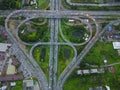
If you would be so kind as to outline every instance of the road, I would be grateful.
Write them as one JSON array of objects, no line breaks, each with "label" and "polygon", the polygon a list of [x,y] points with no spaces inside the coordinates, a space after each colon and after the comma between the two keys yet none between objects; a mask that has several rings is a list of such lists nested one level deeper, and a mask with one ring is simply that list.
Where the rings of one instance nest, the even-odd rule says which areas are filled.
[{"label": "road", "polygon": [[67,67],[61,75],[59,79],[57,90],[62,90],[63,85],[68,77],[69,77],[72,72],[80,63],[84,57],[94,45],[98,39],[102,36],[102,33],[103,35],[108,26],[114,24],[114,23],[118,23],[119,22],[120,24],[120,20],[115,20],[117,21],[113,21],[108,24],[100,33],[99,31],[99,27],[98,27],[96,22],[96,25],[97,29],[96,27],[97,30],[95,35],[90,41],[87,45],[77,57],[76,60],[72,61]]},{"label": "road", "polygon": [[[89,38],[84,42],[80,43],[73,43],[72,41],[72,43],[68,40],[66,39],[63,33],[61,28],[61,24],[59,25],[60,27],[60,33],[64,41],[68,42],[69,43],[70,43],[75,46],[79,46],[84,45],[89,42],[92,37],[92,28],[89,22],[87,22],[83,20],[78,17],[79,18],[73,18],[71,19],[77,20],[83,23],[88,26],[88,28],[90,32]],[[93,17],[85,16],[89,19],[87,20],[93,19]]]},{"label": "road", "polygon": [[[56,78],[57,71],[58,57],[58,45],[57,44],[53,45],[50,45],[50,54],[49,67],[50,67],[49,71],[50,69],[49,74],[49,90],[56,90],[57,80],[56,81],[57,76]],[[58,42],[58,35],[59,23],[59,19],[57,18],[52,18],[50,19],[51,31],[51,38],[50,42],[53,43],[55,42],[56,44]],[[56,11],[56,14],[60,8],[59,1],[60,0],[50,0],[50,10],[52,11]]]},{"label": "road", "polygon": [[[41,88],[45,90],[48,90],[48,85],[47,80],[45,76],[45,75],[42,70],[39,66],[35,61],[34,58],[27,56],[25,57],[29,59],[29,60],[24,61],[25,65],[27,68],[28,69],[32,70],[30,71],[33,72],[34,76],[38,78]],[[5,28],[7,29],[5,29],[11,39],[15,45],[15,47],[16,45],[19,50],[19,52],[22,52],[23,54],[20,55],[25,55],[20,47],[19,48],[19,44],[10,32],[10,31],[7,24],[9,20],[9,18],[6,18],[5,23]]]},{"label": "road", "polygon": [[113,3],[101,4],[91,4],[87,3],[89,4],[81,3],[72,3],[71,0],[66,0],[66,1],[69,5],[76,6],[97,6],[101,7],[106,6],[120,6],[120,5],[119,1],[118,3]]},{"label": "road", "polygon": [[[49,18],[50,33],[51,37],[50,38],[50,42],[36,42],[31,44],[23,42],[26,45],[33,45],[32,49],[30,51],[30,57],[28,61],[27,59],[25,63],[30,70],[30,72],[33,72],[33,75],[37,77],[41,86],[42,89],[45,90],[62,90],[63,85],[68,77],[79,63],[80,63],[84,56],[86,55],[96,42],[103,33],[105,30],[105,29],[100,32],[99,34],[99,28],[97,23],[95,19],[93,18],[94,16],[99,17],[97,16],[110,15],[120,15],[120,13],[118,10],[117,12],[111,11],[113,12],[105,11],[74,11],[70,10],[64,11],[60,11],[61,1],[62,0],[50,0],[50,10],[43,10],[45,11],[37,10],[18,10],[13,12],[8,15],[5,21],[5,26],[6,30],[10,37],[13,41],[16,47],[17,45],[21,52],[22,52],[17,41],[16,40],[12,35],[9,30],[8,25],[8,23],[11,17],[22,16],[26,17],[26,19],[22,21],[21,22],[18,26],[18,28],[24,23],[29,20],[35,18],[41,17],[45,18]],[[91,33],[88,44],[86,46],[81,53],[77,56],[77,52],[75,46],[76,45],[81,45],[72,43],[66,39],[62,33],[62,31],[60,28],[61,23],[60,20],[62,18],[72,18],[74,17],[80,17],[76,19],[84,18],[88,18],[94,22],[96,26],[96,33],[95,35],[91,40],[92,32]],[[39,66],[35,61],[32,55],[32,53],[35,47],[39,45],[50,45],[50,50],[49,67],[49,81],[47,82],[45,75],[42,70]],[[68,45],[72,47],[74,51],[74,57],[72,61],[65,69],[58,79],[57,81],[57,78],[56,73],[57,73],[58,55],[58,45]],[[67,42],[58,42],[58,29],[60,29],[61,34],[62,38]],[[85,22],[89,27],[90,29],[90,31],[92,31],[91,28],[92,28],[90,24]],[[18,32],[16,35],[19,40],[18,34]],[[91,15],[93,15],[93,17],[90,16]],[[4,14],[3,15],[4,17]]]},{"label": "road", "polygon": [[[90,18],[93,20],[91,21],[94,21],[96,28],[96,33],[94,37],[93,37],[82,51],[77,57],[77,58],[70,63],[65,69],[61,75],[60,74],[59,81],[57,86],[57,90],[62,90],[63,85],[66,80],[68,77],[77,66],[79,63],[87,53],[87,51],[88,53],[91,48],[93,44],[94,46],[95,42],[96,38],[97,39],[99,32],[99,28],[97,23],[95,19],[94,18]],[[91,43],[92,41],[92,45]],[[78,63],[78,61],[79,61],[79,62]]]},{"label": "road", "polygon": [[[49,90],[52,90],[53,88],[53,67],[54,55],[54,51],[53,53],[54,49],[54,45],[52,45],[53,42],[54,44],[54,35],[55,27],[54,29],[55,25],[55,19],[51,18],[49,22],[50,24],[50,33],[51,31],[50,38],[50,43],[51,41],[50,50],[49,58],[50,56],[49,61]],[[50,0],[50,10],[53,11],[55,10],[55,1],[54,0]]]},{"label": "road", "polygon": [[[119,15],[120,15],[120,11],[83,11],[69,10],[57,12],[57,11],[43,10],[44,11],[40,10],[18,10],[11,12],[13,11],[5,10],[5,12],[2,10],[0,10],[1,14],[0,12],[0,17],[4,17],[4,16],[6,17],[11,14],[9,13],[13,14],[10,16],[14,17],[23,16],[27,17],[36,16],[36,15],[39,16],[49,18],[52,16],[57,17],[58,14],[58,18],[62,18],[63,16],[66,17],[68,16],[66,15],[71,16],[69,15],[74,16],[77,14],[78,15],[83,13],[84,14],[88,14],[92,16],[97,18],[97,16],[101,16],[112,15],[116,15],[114,16]],[[65,15],[67,16],[64,16]]]}]

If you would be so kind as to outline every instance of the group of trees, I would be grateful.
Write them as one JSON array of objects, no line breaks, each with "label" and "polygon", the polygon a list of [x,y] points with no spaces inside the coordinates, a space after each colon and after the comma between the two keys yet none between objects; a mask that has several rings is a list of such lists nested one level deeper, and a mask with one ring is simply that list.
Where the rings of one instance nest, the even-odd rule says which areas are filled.
[{"label": "group of trees", "polygon": [[9,9],[19,9],[21,6],[21,0],[1,0],[0,3],[0,9],[4,10]]},{"label": "group of trees", "polygon": [[[33,31],[33,32],[28,30],[27,26],[25,25],[21,26],[19,32],[19,36],[22,41],[27,42],[31,42],[44,41],[48,41],[48,36],[50,35],[45,34],[48,32],[48,28],[47,24],[45,24],[40,26],[38,25],[34,25],[34,23],[31,27],[31,29],[35,29],[37,31]],[[24,33],[20,33],[22,32],[23,29],[24,31]]]},{"label": "group of trees", "polygon": [[86,30],[84,25],[76,26],[72,26],[62,25],[63,34],[64,34],[67,39],[74,43],[81,43],[85,41],[83,38],[85,33],[86,33]]}]

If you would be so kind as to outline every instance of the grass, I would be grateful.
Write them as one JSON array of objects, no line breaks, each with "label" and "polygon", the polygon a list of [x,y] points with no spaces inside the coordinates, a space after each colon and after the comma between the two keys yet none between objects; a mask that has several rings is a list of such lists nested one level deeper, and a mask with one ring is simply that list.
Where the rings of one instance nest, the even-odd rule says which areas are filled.
[{"label": "grass", "polygon": [[[72,48],[69,46],[59,46],[58,51],[58,74],[57,72],[58,76],[59,76],[65,68],[72,60],[74,56],[74,52]],[[69,53],[68,56],[65,56],[66,52],[63,51],[67,51],[67,49]]]},{"label": "grass", "polygon": [[26,45],[26,50],[29,52],[32,47],[33,46]]},{"label": "grass", "polygon": [[14,89],[12,90],[23,90],[23,81],[21,80],[17,81],[16,82],[16,86],[12,88]]},{"label": "grass", "polygon": [[[74,43],[81,43],[85,41],[83,38],[85,33],[87,33],[87,32],[84,25],[71,26],[64,24],[67,23],[69,22],[67,21],[66,23],[66,18],[65,21],[63,18],[62,21],[62,31],[65,37],[70,41]],[[81,35],[76,35],[78,33]],[[75,36],[74,34],[75,32]]]},{"label": "grass", "polygon": [[5,24],[5,19],[7,19],[3,17],[1,18],[0,19],[0,25],[4,26]]},{"label": "grass", "polygon": [[45,0],[38,0],[38,5],[40,5],[44,3],[45,2],[47,1]]},{"label": "grass", "polygon": [[[115,69],[115,73],[113,73],[109,72],[107,68],[105,68],[105,73],[103,74],[96,74],[86,75],[78,76],[76,72],[77,70],[78,69],[74,70],[74,71],[68,79],[64,85],[64,86],[63,90],[88,90],[90,86],[91,87],[103,86],[107,85],[110,86],[111,90],[119,90],[120,86],[119,83],[120,85],[120,66],[119,64],[112,67],[116,68]],[[81,63],[81,67],[81,69],[85,69],[87,67],[83,65],[82,64],[84,63],[88,63],[92,65],[97,65],[99,66],[104,65],[103,61],[103,57],[106,57],[107,61],[108,59],[108,64],[117,63],[115,62],[120,62],[120,55],[119,57],[117,51],[113,49],[112,43],[99,42],[98,41],[95,45],[85,57]]]},{"label": "grass", "polygon": [[[44,23],[46,24],[40,25],[31,24],[31,28],[35,31],[32,31],[28,30],[27,25],[23,24],[25,25],[22,25],[19,29],[19,36],[22,41],[32,43],[30,42],[34,43],[32,42],[43,41],[48,41],[50,36],[49,35],[48,27],[48,23]],[[23,31],[24,29],[24,33],[20,33]]]},{"label": "grass", "polygon": [[0,42],[2,42],[6,41],[6,38],[2,37],[1,35],[0,38]]},{"label": "grass", "polygon": [[[49,74],[48,70],[49,60],[49,54],[48,53],[50,48],[48,47],[50,46],[38,46],[34,49],[33,53],[33,57],[34,57],[36,61],[42,69],[44,73],[45,73],[47,78],[48,78]],[[42,49],[46,49],[45,53],[46,52],[45,54],[44,52],[45,55],[42,54]]]},{"label": "grass", "polygon": [[116,62],[119,62],[120,60],[119,61],[120,55],[119,57],[117,51],[113,49],[113,47],[112,43],[98,42],[97,42],[95,46],[94,46],[83,60],[84,61],[89,63],[102,65],[103,63],[103,58],[106,57],[106,60],[107,58],[109,64]]},{"label": "grass", "polygon": [[47,0],[38,0],[38,7],[39,9],[44,10],[48,8],[49,6],[49,1]]}]

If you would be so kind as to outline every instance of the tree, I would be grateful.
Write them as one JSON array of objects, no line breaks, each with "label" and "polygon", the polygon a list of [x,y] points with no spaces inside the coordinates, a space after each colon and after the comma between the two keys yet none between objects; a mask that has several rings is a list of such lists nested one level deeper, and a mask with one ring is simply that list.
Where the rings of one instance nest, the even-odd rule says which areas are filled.
[{"label": "tree", "polygon": [[2,0],[0,6],[2,7],[0,8],[4,10],[7,9],[17,9],[15,8],[19,9],[21,6],[21,1],[19,0]]}]

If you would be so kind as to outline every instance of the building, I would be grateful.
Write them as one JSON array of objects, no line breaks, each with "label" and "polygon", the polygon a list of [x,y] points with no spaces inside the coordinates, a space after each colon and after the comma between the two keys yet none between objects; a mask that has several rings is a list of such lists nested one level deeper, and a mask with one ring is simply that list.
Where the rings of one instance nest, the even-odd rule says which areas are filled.
[{"label": "building", "polygon": [[120,42],[113,42],[113,48],[116,49],[120,49]]},{"label": "building", "polygon": [[11,44],[4,43],[0,43],[0,52],[6,52],[7,50],[11,45]]},{"label": "building", "polygon": [[37,83],[36,84],[34,80],[24,80],[23,83],[23,90],[40,90],[39,85]]},{"label": "building", "polygon": [[106,90],[110,90],[110,87],[106,85],[105,88],[106,86]]},{"label": "building", "polygon": [[91,72],[88,70],[82,70],[83,74],[89,74]]},{"label": "building", "polygon": [[28,4],[29,6],[30,0],[26,0],[26,4]]},{"label": "building", "polygon": [[75,21],[73,19],[69,19],[69,23],[70,21],[71,23]]},{"label": "building", "polygon": [[36,0],[33,0],[29,3],[32,5],[37,4]]},{"label": "building", "polygon": [[7,88],[7,86],[2,86],[0,89],[1,90],[6,90]]},{"label": "building", "polygon": [[96,69],[92,69],[91,68],[90,73],[98,73],[98,70]]},{"label": "building", "polygon": [[109,32],[112,31],[113,28],[111,28],[113,27],[109,25],[107,28],[107,29]]},{"label": "building", "polygon": [[104,73],[104,69],[102,68],[100,69],[96,69],[84,70],[78,70],[77,73],[78,75],[89,74],[100,73]]},{"label": "building", "polygon": [[120,42],[113,42],[113,48],[117,50],[118,51],[118,55],[120,55]]},{"label": "building", "polygon": [[11,81],[10,86],[16,86],[16,82],[12,82]]},{"label": "building", "polygon": [[24,78],[23,75],[19,74],[17,75],[12,75],[0,76],[0,82],[5,81],[9,81],[18,80],[22,80]]}]

